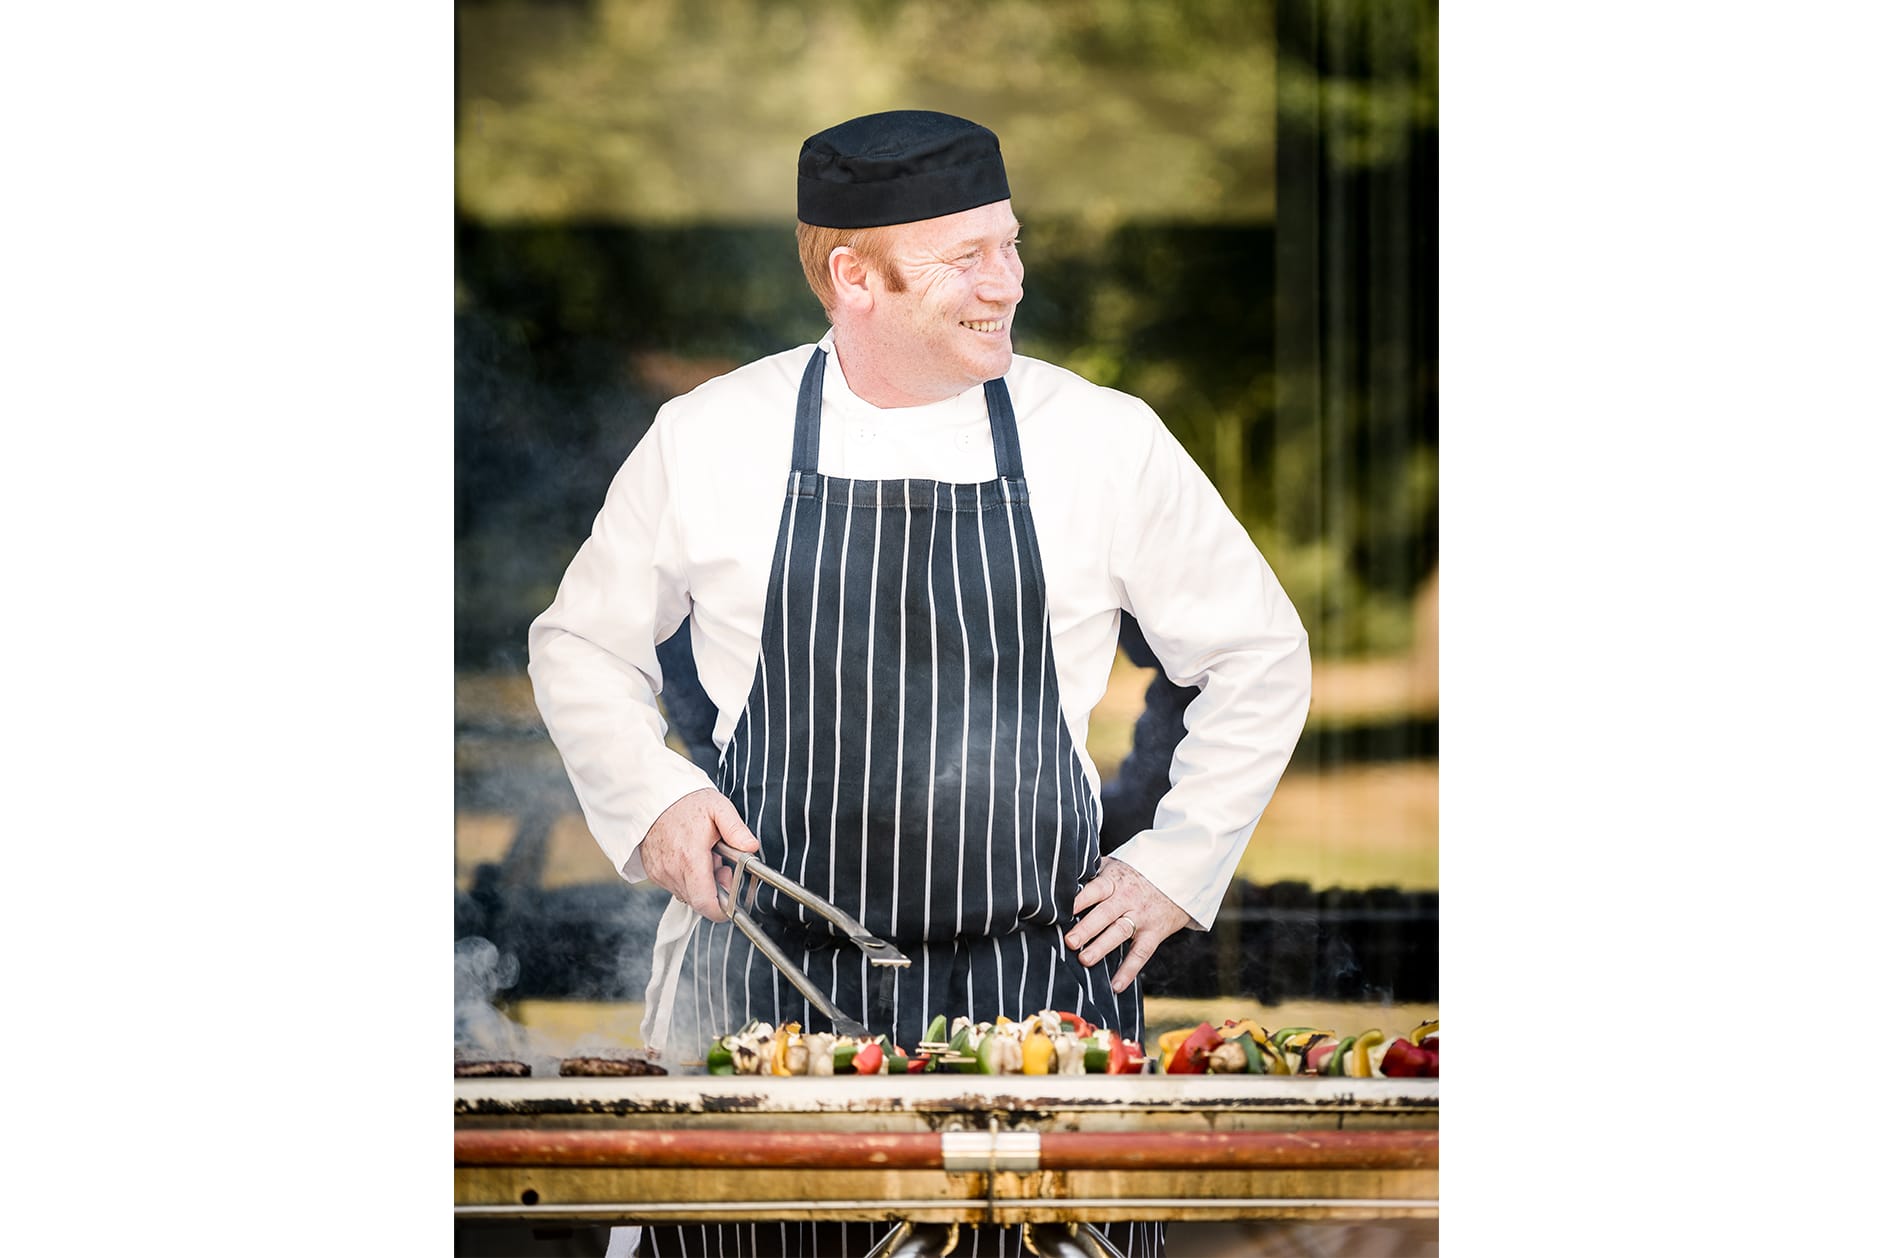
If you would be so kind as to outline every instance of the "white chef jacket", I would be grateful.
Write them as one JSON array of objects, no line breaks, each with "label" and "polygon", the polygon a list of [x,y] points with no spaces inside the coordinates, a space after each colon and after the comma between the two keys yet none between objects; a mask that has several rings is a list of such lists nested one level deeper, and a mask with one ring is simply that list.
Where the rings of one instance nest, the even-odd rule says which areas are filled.
[{"label": "white chef jacket", "polygon": [[[1105,690],[1115,656],[1120,609],[1132,612],[1173,683],[1198,687],[1153,826],[1115,851],[1206,928],[1212,923],[1257,819],[1271,797],[1307,717],[1311,669],[1305,630],[1274,574],[1200,469],[1144,402],[1039,360],[1016,355],[1007,376],[1041,554],[1063,714],[1096,797],[1099,776],[1084,745],[1091,711]],[[564,760],[590,830],[616,868],[631,882],[646,878],[636,850],[652,823],[680,796],[715,783],[693,763],[665,746],[656,648],[688,615],[700,683],[719,711],[713,741],[723,750],[740,717],[754,678],[770,568],[790,466],[797,392],[813,348],[834,349],[830,332],[823,340],[750,363],[665,404],[614,480],[589,538],[573,558],[553,603],[529,629],[530,672],[540,713]],[[834,351],[824,376],[819,471],[833,477],[981,482],[997,475],[982,387],[924,407],[877,408],[851,392]]]}]

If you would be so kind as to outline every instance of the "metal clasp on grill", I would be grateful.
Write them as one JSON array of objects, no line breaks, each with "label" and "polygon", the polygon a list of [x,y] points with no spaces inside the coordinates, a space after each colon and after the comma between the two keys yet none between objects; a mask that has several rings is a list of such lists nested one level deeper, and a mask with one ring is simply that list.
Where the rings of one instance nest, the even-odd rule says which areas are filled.
[{"label": "metal clasp on grill", "polygon": [[942,1157],[945,1171],[956,1173],[1001,1172],[1030,1173],[1040,1169],[1041,1138],[1039,1132],[1021,1131],[1005,1131],[997,1129],[988,1131],[952,1131],[942,1133]]}]

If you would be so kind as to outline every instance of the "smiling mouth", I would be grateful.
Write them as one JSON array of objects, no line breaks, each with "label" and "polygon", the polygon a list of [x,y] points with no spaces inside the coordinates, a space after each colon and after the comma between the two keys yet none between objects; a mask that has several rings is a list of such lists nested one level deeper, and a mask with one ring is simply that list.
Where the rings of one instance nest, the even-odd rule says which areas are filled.
[{"label": "smiling mouth", "polygon": [[991,320],[987,321],[962,321],[960,325],[978,332],[989,333],[1001,332],[1006,326],[1006,320]]}]

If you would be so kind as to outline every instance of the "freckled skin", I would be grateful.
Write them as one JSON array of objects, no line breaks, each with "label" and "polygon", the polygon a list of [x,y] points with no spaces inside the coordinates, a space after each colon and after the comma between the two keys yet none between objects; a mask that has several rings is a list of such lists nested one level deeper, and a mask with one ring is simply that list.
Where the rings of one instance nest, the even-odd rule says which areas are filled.
[{"label": "freckled skin", "polygon": [[[890,250],[905,284],[905,292],[891,292],[884,276],[873,271],[861,274],[861,284],[840,285],[841,297],[833,316],[839,360],[852,391],[879,407],[908,407],[940,401],[1005,374],[1012,360],[1011,327],[1016,307],[1021,300],[1024,269],[1018,251],[1020,227],[1007,200],[896,228]],[[999,331],[981,331],[963,325],[973,322],[999,322]]]}]

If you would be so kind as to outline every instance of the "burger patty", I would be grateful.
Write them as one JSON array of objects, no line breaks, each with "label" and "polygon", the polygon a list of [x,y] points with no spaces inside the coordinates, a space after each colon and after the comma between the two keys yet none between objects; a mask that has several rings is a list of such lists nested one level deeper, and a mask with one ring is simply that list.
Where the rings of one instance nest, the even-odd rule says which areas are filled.
[{"label": "burger patty", "polygon": [[462,1078],[505,1077],[529,1077],[533,1073],[529,1063],[511,1060],[457,1060],[455,1064],[455,1076]]},{"label": "burger patty", "polygon": [[562,1059],[558,1072],[563,1076],[630,1076],[667,1075],[666,1069],[646,1060],[635,1058],[574,1057]]}]

